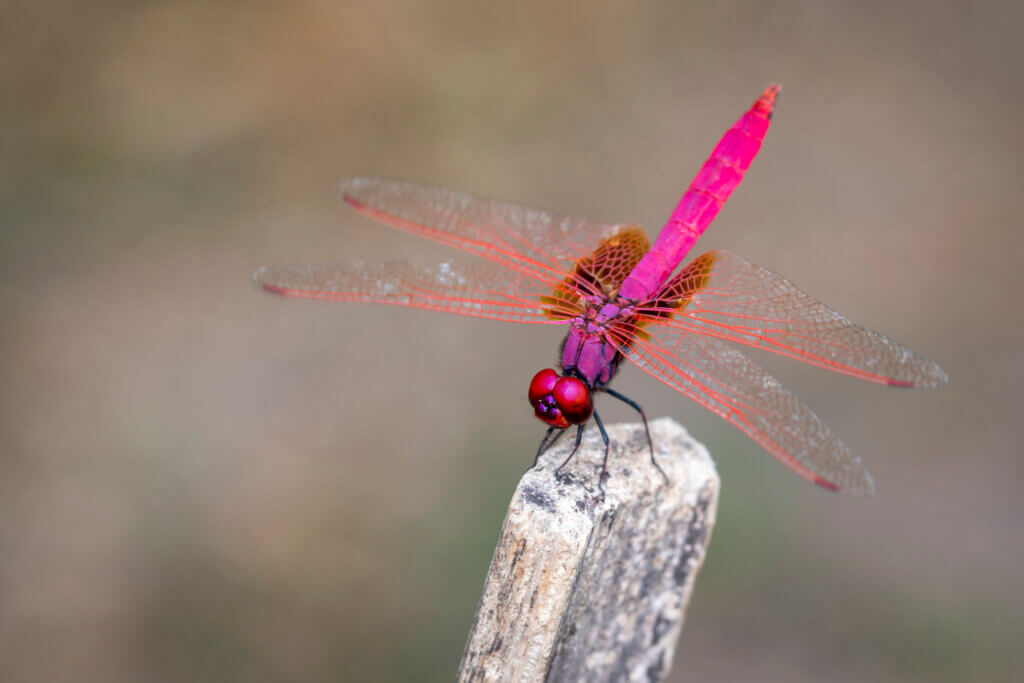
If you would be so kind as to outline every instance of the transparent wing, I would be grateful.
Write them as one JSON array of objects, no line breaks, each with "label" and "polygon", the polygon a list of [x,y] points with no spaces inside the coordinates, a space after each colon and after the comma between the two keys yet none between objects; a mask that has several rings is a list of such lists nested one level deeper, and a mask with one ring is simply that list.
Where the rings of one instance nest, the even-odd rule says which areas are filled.
[{"label": "transparent wing", "polygon": [[393,304],[514,322],[551,323],[572,317],[576,300],[556,298],[546,286],[530,278],[487,261],[471,260],[450,260],[431,268],[417,267],[404,262],[391,262],[372,267],[358,262],[326,264],[265,266],[254,272],[253,281],[263,289],[287,296],[316,299]]},{"label": "transparent wing", "polygon": [[566,275],[568,261],[574,261],[594,251],[602,239],[615,235],[628,226],[601,223],[583,218],[562,215],[500,201],[475,197],[451,190],[373,178],[354,178],[341,181],[340,190],[346,202],[358,211],[377,221],[478,255],[554,284]]},{"label": "transparent wing", "polygon": [[676,330],[663,330],[658,341],[635,338],[621,350],[637,366],[732,423],[796,473],[828,489],[869,495],[875,489],[871,477],[852,453],[805,404],[740,352],[712,338]]},{"label": "transparent wing", "polygon": [[900,387],[934,387],[947,381],[947,377],[938,365],[916,354],[905,346],[876,332],[858,325],[803,292],[785,278],[727,251],[713,251],[700,256],[670,279],[656,296],[639,307],[638,314],[654,322],[650,332],[662,336],[664,332],[655,330],[662,327],[719,338],[763,349],[863,379]]}]

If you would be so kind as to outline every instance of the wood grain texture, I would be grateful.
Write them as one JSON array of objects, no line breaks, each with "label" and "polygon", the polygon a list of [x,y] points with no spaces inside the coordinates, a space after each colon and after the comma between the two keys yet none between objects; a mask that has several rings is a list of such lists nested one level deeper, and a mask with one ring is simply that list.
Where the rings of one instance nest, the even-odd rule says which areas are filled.
[{"label": "wood grain texture", "polygon": [[605,496],[601,497],[597,480],[604,448],[597,429],[588,430],[578,456],[558,474],[555,469],[570,451],[570,440],[543,456],[539,465],[523,475],[510,504],[459,671],[459,681],[622,680],[659,681],[669,670],[683,623],[686,605],[704,557],[714,522],[720,482],[708,452],[677,423],[665,417],[650,423],[656,458],[670,479],[667,485],[650,462],[642,423],[613,425],[607,429],[612,442]]}]

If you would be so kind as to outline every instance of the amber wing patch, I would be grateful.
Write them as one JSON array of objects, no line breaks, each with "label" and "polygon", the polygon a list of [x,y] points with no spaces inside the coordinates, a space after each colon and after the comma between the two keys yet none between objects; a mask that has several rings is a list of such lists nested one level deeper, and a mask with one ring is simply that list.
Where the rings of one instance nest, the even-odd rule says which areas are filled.
[{"label": "amber wing patch", "polygon": [[652,298],[638,307],[638,313],[648,318],[668,318],[685,308],[693,298],[694,294],[706,286],[711,275],[716,259],[716,252],[708,252],[699,256],[666,282]]},{"label": "amber wing patch", "polygon": [[645,232],[640,227],[628,227],[604,239],[593,253],[580,259],[574,264],[571,274],[555,288],[550,297],[543,297],[542,301],[548,306],[549,316],[555,319],[565,319],[572,316],[570,311],[581,310],[583,297],[599,296],[608,299],[613,298],[621,284],[649,249],[650,244]]}]

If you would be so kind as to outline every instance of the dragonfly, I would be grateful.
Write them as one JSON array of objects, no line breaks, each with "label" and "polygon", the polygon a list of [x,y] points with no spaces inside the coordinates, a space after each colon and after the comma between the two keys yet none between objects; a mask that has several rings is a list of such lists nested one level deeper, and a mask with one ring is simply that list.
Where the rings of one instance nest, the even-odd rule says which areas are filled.
[{"label": "dragonfly", "polygon": [[[560,370],[546,367],[533,375],[527,395],[537,417],[548,426],[533,464],[571,427],[576,426],[575,446],[563,466],[577,453],[586,423],[594,419],[606,445],[599,482],[603,491],[611,443],[594,403],[595,394],[606,394],[633,407],[648,424],[642,406],[609,386],[624,359],[733,424],[795,473],[829,490],[869,495],[875,486],[860,461],[805,404],[739,350],[746,345],[865,380],[895,387],[935,387],[948,381],[940,367],[895,341],[855,323],[801,291],[788,279],[724,250],[707,252],[678,267],[746,174],[769,129],[779,87],[772,84],[719,140],[651,246],[644,229],[632,224],[604,223],[413,183],[371,178],[352,178],[340,182],[341,195],[350,208],[378,222],[470,253],[426,268],[399,261],[371,267],[362,262],[265,266],[253,273],[255,283],[267,291],[290,297],[406,306],[503,321],[564,326],[568,329],[560,350]],[[652,465],[658,467],[648,431]]]}]

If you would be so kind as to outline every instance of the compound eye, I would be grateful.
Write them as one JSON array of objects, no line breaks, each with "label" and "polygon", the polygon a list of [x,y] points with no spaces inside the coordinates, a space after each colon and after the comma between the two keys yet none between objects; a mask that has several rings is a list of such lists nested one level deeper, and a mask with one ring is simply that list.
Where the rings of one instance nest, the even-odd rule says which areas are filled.
[{"label": "compound eye", "polygon": [[528,394],[531,405],[536,405],[539,401],[552,392],[559,378],[557,372],[552,369],[545,369],[538,372],[531,381]]},{"label": "compound eye", "polygon": [[588,388],[581,380],[571,377],[563,377],[556,380],[552,393],[555,402],[561,410],[564,417],[572,424],[581,424],[589,419],[593,412],[593,407]]}]

